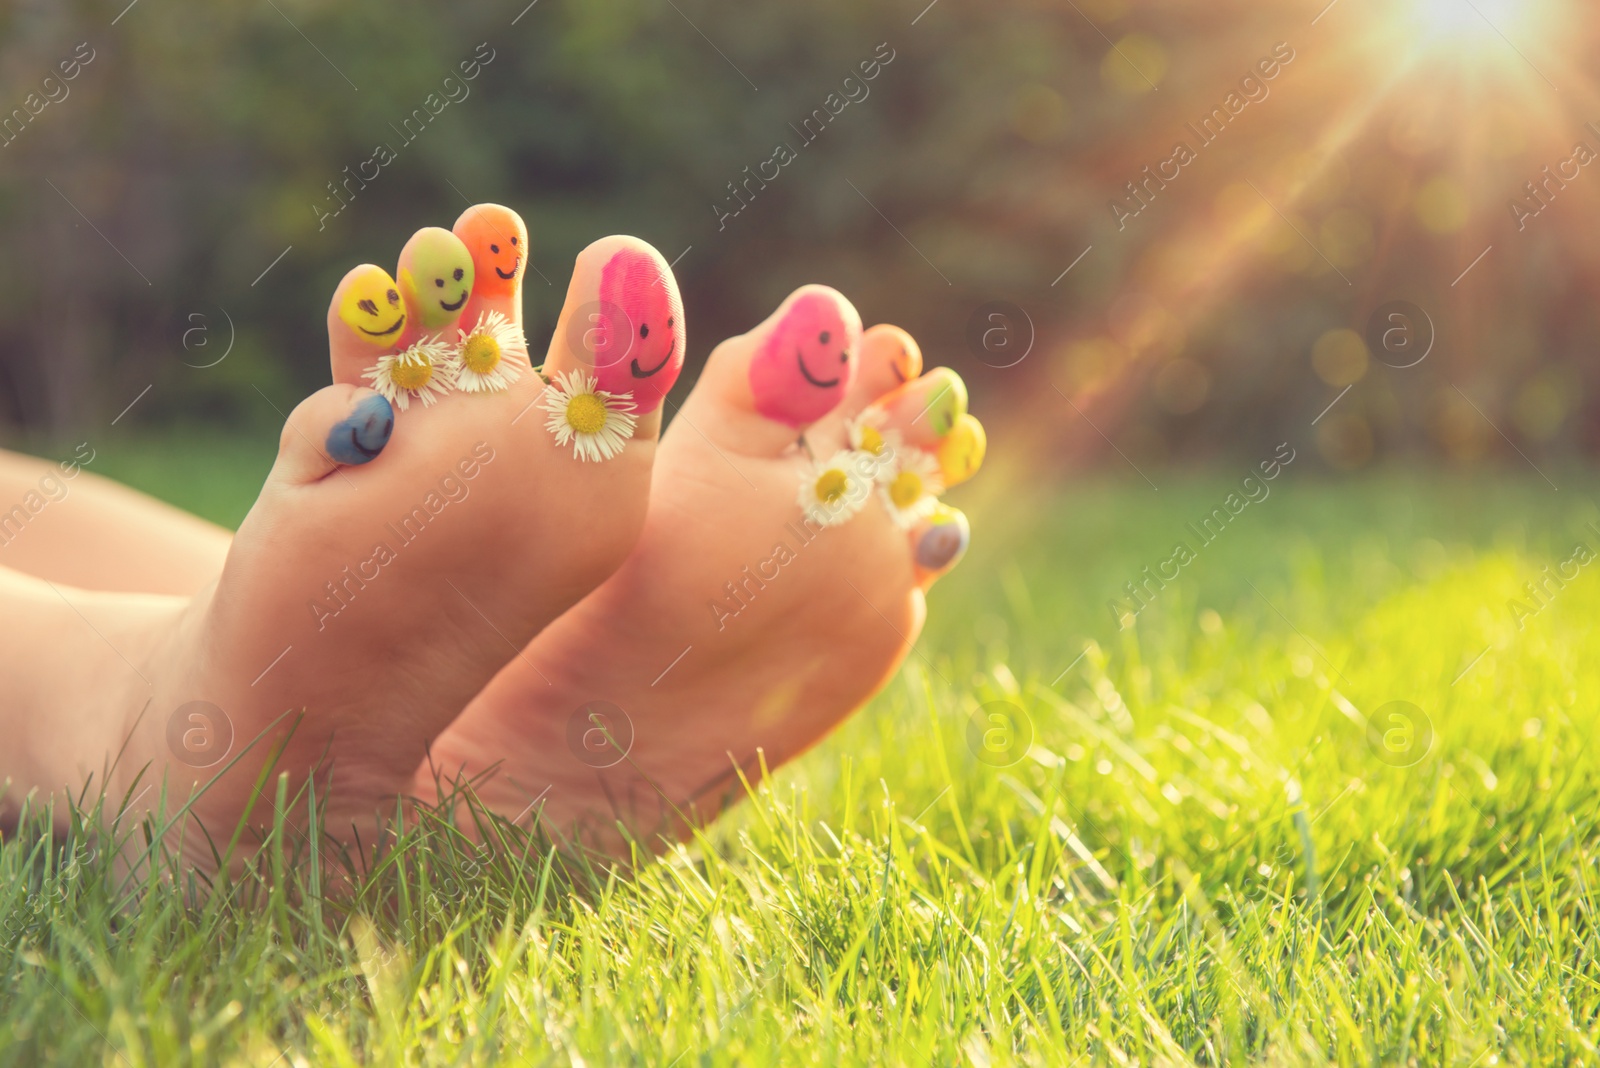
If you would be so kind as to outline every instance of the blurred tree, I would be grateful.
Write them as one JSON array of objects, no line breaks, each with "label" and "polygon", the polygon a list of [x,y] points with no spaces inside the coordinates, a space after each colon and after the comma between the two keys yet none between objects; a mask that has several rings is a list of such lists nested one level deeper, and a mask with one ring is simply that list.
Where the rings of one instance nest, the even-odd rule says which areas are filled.
[{"label": "blurred tree", "polygon": [[[608,232],[635,232],[677,260],[691,326],[691,368],[719,337],[746,329],[796,284],[823,280],[848,293],[869,321],[899,321],[970,379],[979,405],[1006,406],[998,431],[1039,435],[1041,455],[1175,458],[1303,440],[1337,468],[1419,448],[1470,458],[1505,443],[1462,417],[1464,395],[1510,437],[1545,450],[1594,446],[1592,250],[1555,222],[1453,288],[1450,281],[1497,232],[1507,194],[1571,147],[1526,136],[1511,102],[1434,56],[1425,83],[1395,92],[1397,43],[1381,20],[1319,20],[1290,5],[1106,0],[765,4],[712,0],[466,0],[448,4],[267,0],[234,6],[175,0],[19,0],[0,11],[0,115],[12,115],[0,156],[0,419],[12,435],[79,435],[140,399],[128,422],[266,426],[325,377],[322,309],[341,273],[361,259],[388,264],[417,225],[448,224],[472,200],[502,200],[526,215],[534,244],[528,292],[530,341],[542,346],[566,289],[567,265],[585,243]],[[1410,374],[1347,355],[1334,382],[1312,358],[1319,338],[1342,327],[1364,336],[1371,310],[1394,298],[1428,305],[1442,345]],[[975,308],[997,298],[1023,306],[1037,335],[1027,361],[1006,369],[966,340]],[[1207,147],[1193,128],[1282,45],[1294,54]],[[1310,421],[1348,384],[1335,427],[1316,440]],[[1163,182],[1158,174],[1181,140],[1197,157]],[[56,70],[81,45],[94,55],[69,83]],[[1568,198],[1575,219],[1595,209],[1588,192]],[[370,161],[380,144],[394,155],[373,178]],[[469,82],[459,65],[485,55]]]}]

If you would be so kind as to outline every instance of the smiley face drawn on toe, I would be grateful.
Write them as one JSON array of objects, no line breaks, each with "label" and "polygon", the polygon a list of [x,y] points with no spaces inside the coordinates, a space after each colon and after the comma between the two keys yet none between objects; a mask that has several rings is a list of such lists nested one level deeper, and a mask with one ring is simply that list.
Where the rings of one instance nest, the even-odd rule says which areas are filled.
[{"label": "smiley face drawn on toe", "polygon": [[500,205],[481,204],[468,209],[455,224],[454,233],[466,245],[472,258],[476,273],[477,292],[481,295],[505,297],[514,293],[524,270],[528,239],[525,225],[517,213]]},{"label": "smiley face drawn on toe", "polygon": [[375,458],[383,451],[391,436],[394,424],[394,411],[389,402],[381,395],[369,394],[357,402],[349,416],[335,424],[330,430],[325,446],[329,457],[338,463],[353,466],[364,464]]},{"label": "smiley face drawn on toe", "polygon": [[[362,325],[357,327],[362,333],[374,338],[383,338],[395,334],[404,326],[405,316],[402,311],[390,326],[376,330],[371,330]],[[362,300],[358,306],[370,316],[377,317],[378,311],[375,302],[371,300]],[[393,303],[399,304],[399,294],[391,288],[388,292],[393,298]]]},{"label": "smiley face drawn on toe", "polygon": [[843,301],[829,293],[813,291],[796,298],[750,364],[750,384],[756,410],[764,416],[797,427],[816,420],[839,403],[854,373],[861,337],[859,320]]},{"label": "smiley face drawn on toe", "polygon": [[[511,265],[509,269],[502,268],[497,261],[491,261],[491,265],[494,274],[501,279],[507,281],[514,280],[518,275],[522,261],[519,246],[519,238],[515,235],[511,235],[506,239],[507,251]],[[491,242],[488,247],[489,254],[497,259],[502,256],[502,246],[500,242]]]},{"label": "smiley face drawn on toe", "polygon": [[351,428],[349,434],[349,444],[352,450],[362,457],[369,460],[377,456],[381,450],[364,446],[360,440],[360,431],[356,428]]},{"label": "smiley face drawn on toe", "polygon": [[396,284],[384,270],[372,265],[365,265],[347,284],[339,302],[338,313],[341,320],[361,337],[376,345],[389,345],[400,333],[407,319]]},{"label": "smiley face drawn on toe", "polygon": [[970,540],[970,527],[964,515],[953,509],[939,506],[930,518],[929,524],[919,539],[915,551],[915,560],[919,566],[929,571],[942,571],[965,553]]},{"label": "smiley face drawn on toe", "polygon": [[[447,302],[441,298],[439,302],[440,307],[449,312],[458,312],[465,303],[470,293],[470,287],[463,289],[458,299],[453,302]],[[465,272],[460,267],[452,271],[452,276],[455,281],[460,282]],[[435,284],[442,289],[446,284],[444,278],[435,279]]]},{"label": "smiley face drawn on toe", "polygon": [[674,383],[683,363],[685,344],[681,298],[667,268],[658,256],[639,248],[624,248],[610,258],[601,272],[599,306],[610,311],[611,327],[592,348],[599,387],[615,393],[631,392],[638,412],[653,412]]},{"label": "smiley face drawn on toe", "polygon": [[401,254],[400,287],[417,320],[427,328],[440,328],[453,321],[471,294],[475,280],[475,270],[472,256],[464,243],[451,232],[434,226],[416,232]]},{"label": "smiley face drawn on toe", "polygon": [[[670,353],[663,357],[660,363],[648,371],[642,369],[637,358],[633,358],[630,362],[630,369],[634,379],[642,379],[652,377],[666,367],[671,358]],[[669,328],[672,324],[673,320],[669,318],[668,322]]]},{"label": "smiley face drawn on toe", "polygon": [[[813,386],[823,390],[831,389],[839,385],[841,380],[838,376],[825,380],[820,380],[810,372],[806,365],[804,354],[802,350],[796,349],[796,362],[801,374],[805,380]],[[829,332],[825,331],[819,337],[820,344],[827,344]]]},{"label": "smiley face drawn on toe", "polygon": [[865,332],[863,337],[856,376],[851,386],[852,395],[864,401],[878,398],[903,386],[921,373],[922,363],[920,348],[913,337],[901,328],[888,324],[880,324]]},{"label": "smiley face drawn on toe", "polygon": [[969,413],[963,413],[955,418],[952,428],[937,447],[936,454],[944,484],[947,489],[971,478],[982,465],[986,452],[986,434],[980,422]]},{"label": "smiley face drawn on toe", "polygon": [[[937,367],[927,373],[881,398],[873,405],[885,411],[890,425],[899,429],[907,442],[937,451],[967,413],[968,397],[966,386],[957,373],[946,367]],[[951,458],[972,459],[970,453],[978,446],[975,438],[964,436],[960,445],[952,447]],[[968,449],[968,455],[960,456],[963,448]]]},{"label": "smiley face drawn on toe", "polygon": [[[441,299],[438,303],[439,307],[445,311],[451,313],[458,312],[464,304],[470,292],[470,289],[463,289],[458,299],[453,302],[448,302]],[[423,316],[426,321],[431,316]],[[448,316],[443,320],[447,322],[449,317]]]},{"label": "smiley face drawn on toe", "polygon": [[897,345],[892,352],[888,361],[888,367],[897,384],[903,385],[920,374],[924,365],[920,351],[910,339],[905,343]]},{"label": "smiley face drawn on toe", "polygon": [[952,432],[961,416],[967,412],[967,393],[964,383],[954,371],[942,367],[936,368],[923,378],[919,384],[923,395],[927,397],[923,410],[932,433],[943,439]]}]

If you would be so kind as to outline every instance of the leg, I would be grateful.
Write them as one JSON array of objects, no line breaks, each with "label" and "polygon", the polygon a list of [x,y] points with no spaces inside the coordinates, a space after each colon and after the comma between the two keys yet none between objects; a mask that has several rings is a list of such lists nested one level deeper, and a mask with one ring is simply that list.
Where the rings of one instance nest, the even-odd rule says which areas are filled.
[{"label": "leg", "polygon": [[198,591],[219,574],[233,535],[224,529],[68,462],[58,463],[0,450],[0,567],[85,589],[189,595]]},{"label": "leg", "polygon": [[[292,793],[314,779],[331,836],[357,829],[371,842],[432,740],[510,657],[621,564],[643,524],[663,395],[683,363],[683,314],[669,267],[656,251],[633,238],[605,238],[581,252],[545,365],[554,385],[532,372],[516,315],[523,257],[431,227],[413,237],[401,254],[397,280],[372,264],[348,272],[327,313],[334,383],[291,412],[264,489],[229,548],[219,577],[191,598],[92,592],[0,570],[1,637],[0,774],[6,809],[31,791],[58,798],[91,785],[132,800],[133,815],[168,816],[195,799],[179,829],[185,854],[198,866],[245,821],[247,846],[272,823],[271,804],[254,793],[258,775],[284,773]],[[520,219],[505,209],[476,209],[497,231],[526,240]],[[595,306],[606,322],[586,323]]]}]

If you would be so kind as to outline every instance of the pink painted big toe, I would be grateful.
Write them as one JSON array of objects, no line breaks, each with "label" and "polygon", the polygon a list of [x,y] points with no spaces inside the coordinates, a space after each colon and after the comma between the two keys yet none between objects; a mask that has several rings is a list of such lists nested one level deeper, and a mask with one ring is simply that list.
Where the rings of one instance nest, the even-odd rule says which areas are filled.
[{"label": "pink painted big toe", "polygon": [[609,328],[596,335],[593,348],[595,372],[600,388],[614,393],[632,393],[638,414],[653,412],[674,384],[682,368],[685,349],[684,319],[681,298],[665,263],[656,254],[631,248],[618,251],[602,270],[599,295],[603,315]]},{"label": "pink painted big toe", "polygon": [[762,416],[799,428],[817,420],[839,404],[854,376],[862,332],[858,314],[829,292],[810,292],[797,297],[750,364],[749,376],[755,408]]}]

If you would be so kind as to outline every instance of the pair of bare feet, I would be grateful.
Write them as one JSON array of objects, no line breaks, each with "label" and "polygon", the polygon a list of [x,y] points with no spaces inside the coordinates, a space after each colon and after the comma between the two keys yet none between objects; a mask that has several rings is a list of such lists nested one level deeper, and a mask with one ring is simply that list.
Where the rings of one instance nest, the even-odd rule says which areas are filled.
[{"label": "pair of bare feet", "polygon": [[965,551],[967,521],[934,495],[977,471],[984,445],[958,376],[943,368],[923,376],[917,343],[891,325],[864,331],[855,309],[833,289],[804,286],[752,331],[719,344],[659,445],[662,405],[684,361],[685,322],[676,284],[662,256],[635,238],[604,238],[580,254],[546,360],[535,370],[521,344],[521,288],[528,234],[513,211],[480,204],[448,230],[420,230],[401,253],[397,280],[370,264],[351,270],[334,294],[328,317],[333,381],[289,415],[273,472],[230,545],[220,535],[187,556],[209,580],[191,596],[174,595],[190,578],[129,576],[109,593],[62,586],[50,563],[0,574],[8,680],[0,806],[29,794],[77,795],[96,779],[139,811],[168,817],[188,805],[177,834],[198,864],[242,822],[259,831],[273,816],[258,787],[268,766],[297,790],[313,777],[330,833],[375,829],[403,795],[431,802],[463,780],[496,813],[568,840],[615,851],[628,836],[653,845],[713,816],[743,790],[738,777],[795,757],[868,699],[896,671],[923,624],[925,589]]}]

